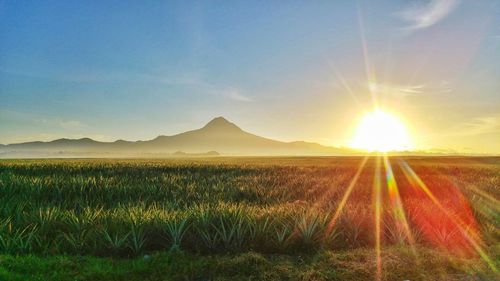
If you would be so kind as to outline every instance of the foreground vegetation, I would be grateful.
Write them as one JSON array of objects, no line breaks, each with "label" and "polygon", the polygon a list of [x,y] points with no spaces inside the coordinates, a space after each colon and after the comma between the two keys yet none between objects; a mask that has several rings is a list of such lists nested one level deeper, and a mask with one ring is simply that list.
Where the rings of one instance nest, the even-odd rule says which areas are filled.
[{"label": "foreground vegetation", "polygon": [[[250,276],[257,279],[336,280],[358,280],[374,275],[374,248],[377,244],[376,227],[380,227],[384,279],[443,280],[436,277],[454,273],[492,276],[498,264],[500,233],[500,215],[498,203],[500,196],[500,158],[390,158],[391,168],[381,166],[376,157],[371,157],[356,177],[363,158],[223,158],[174,160],[0,160],[0,251],[0,279],[23,280],[119,280],[126,275],[128,280],[171,280],[160,276],[203,280]],[[395,182],[404,212],[395,212],[396,202],[390,188]],[[430,191],[425,193],[404,167],[410,167]],[[422,267],[408,266],[402,262],[416,264],[416,256],[424,256]],[[348,198],[345,193],[353,178],[357,179]],[[380,189],[374,188],[374,179],[380,180]],[[380,214],[379,220],[374,220],[376,209]],[[249,263],[243,270],[238,262]],[[438,265],[433,268],[431,259]]]},{"label": "foreground vegetation", "polygon": [[[301,256],[279,255],[265,255],[253,252],[224,255],[196,255],[184,252],[154,254],[150,256],[131,259],[120,259],[66,256],[45,257],[31,256],[4,256],[0,258],[0,280],[13,281],[33,280],[38,281],[54,280],[59,281],[86,280],[90,281],[125,280],[133,281],[156,280],[311,280],[319,281],[324,280],[373,280],[376,267],[373,257],[374,250],[357,249],[348,251],[322,251],[312,255]],[[452,258],[448,255],[428,249],[419,249],[420,256],[418,261],[408,248],[392,247],[385,250],[382,257],[383,261],[382,280],[442,281],[447,280],[495,280],[496,276],[477,260]]]}]

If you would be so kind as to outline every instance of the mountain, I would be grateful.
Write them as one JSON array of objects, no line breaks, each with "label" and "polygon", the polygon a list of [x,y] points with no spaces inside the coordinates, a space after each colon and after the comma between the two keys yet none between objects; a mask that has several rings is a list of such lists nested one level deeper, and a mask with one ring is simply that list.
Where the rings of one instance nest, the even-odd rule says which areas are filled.
[{"label": "mountain", "polygon": [[217,117],[209,122],[202,128],[170,136],[159,136],[152,140],[131,142],[131,141],[118,140],[114,142],[99,142],[89,138],[75,139],[59,139],[48,142],[29,142],[0,146],[0,157],[4,158],[23,157],[117,157],[140,156],[149,157],[156,156],[161,157],[174,155],[179,156],[179,150],[187,155],[206,155],[207,151],[214,155],[220,154],[225,155],[333,155],[353,153],[349,150],[324,146],[314,143],[300,141],[292,142],[282,142],[262,137],[246,132],[233,123],[222,117]]}]

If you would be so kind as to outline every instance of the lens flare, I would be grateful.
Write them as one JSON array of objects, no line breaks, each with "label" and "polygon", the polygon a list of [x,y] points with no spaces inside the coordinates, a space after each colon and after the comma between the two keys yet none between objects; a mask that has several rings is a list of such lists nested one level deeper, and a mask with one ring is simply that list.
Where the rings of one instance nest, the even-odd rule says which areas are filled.
[{"label": "lens flare", "polygon": [[336,223],[348,199],[364,168],[368,160],[368,157],[365,157],[362,161],[356,173],[352,179],[345,192],[330,222],[327,227],[327,234],[330,234],[333,230]]},{"label": "lens flare", "polygon": [[[485,261],[494,272],[498,272],[495,264],[482,248],[483,243],[480,236],[475,219],[471,212],[470,206],[464,196],[456,189],[440,186],[441,189],[445,189],[447,198],[453,199],[453,205],[444,205],[438,198],[410,166],[407,162],[402,161],[399,164],[411,185],[415,186],[420,191],[434,204],[436,210],[430,208],[420,209],[421,213],[415,217],[415,221],[429,241],[438,246],[444,247],[457,254],[463,254],[470,255],[473,250]],[[419,194],[413,194],[413,196],[422,196]]]},{"label": "lens flare", "polygon": [[375,226],[375,241],[376,263],[376,280],[378,281],[382,279],[382,269],[381,246],[381,236],[382,210],[383,206],[382,205],[381,175],[381,164],[380,157],[377,157],[376,162],[374,178],[374,183],[373,181],[374,189],[374,196],[373,200],[374,204]]},{"label": "lens flare", "polygon": [[386,175],[387,187],[391,206],[395,223],[396,231],[404,232],[409,243],[413,248],[414,242],[407,220],[404,208],[401,199],[399,191],[394,175],[391,164],[387,156],[388,155],[384,155],[384,166],[386,171]]}]

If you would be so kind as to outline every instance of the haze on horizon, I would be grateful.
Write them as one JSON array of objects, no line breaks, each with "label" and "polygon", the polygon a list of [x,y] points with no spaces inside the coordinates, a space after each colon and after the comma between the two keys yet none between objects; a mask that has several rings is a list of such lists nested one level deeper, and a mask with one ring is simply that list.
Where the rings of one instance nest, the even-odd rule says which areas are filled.
[{"label": "haze on horizon", "polygon": [[437,149],[470,153],[500,154],[500,2],[494,0],[474,1],[462,0],[390,1],[245,2],[233,1],[214,6],[210,2],[164,1],[137,2],[131,1],[0,1],[0,143],[4,144],[40,140],[87,137],[101,141],[154,139],[157,135],[172,135],[199,127],[215,116],[224,116],[250,132],[273,139],[288,141],[304,140],[339,147],[348,145],[362,116],[377,106],[401,119],[410,133],[415,150]]}]

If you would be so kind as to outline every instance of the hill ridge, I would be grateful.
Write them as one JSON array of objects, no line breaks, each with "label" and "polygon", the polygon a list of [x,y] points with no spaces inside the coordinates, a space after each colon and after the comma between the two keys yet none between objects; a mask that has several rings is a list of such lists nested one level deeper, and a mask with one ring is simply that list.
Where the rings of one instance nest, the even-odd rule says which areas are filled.
[{"label": "hill ridge", "polygon": [[93,155],[100,154],[104,157],[113,156],[138,156],[142,154],[172,154],[179,150],[188,153],[204,153],[208,151],[214,151],[226,155],[321,155],[344,154],[349,150],[325,146],[317,143],[302,141],[285,142],[262,137],[245,131],[222,116],[217,116],[200,128],[168,136],[160,135],[153,139],[135,141],[118,140],[110,142],[97,141],[87,137],[75,139],[62,138],[46,142],[32,142],[18,143],[0,146],[0,156],[17,155],[62,155]]}]

